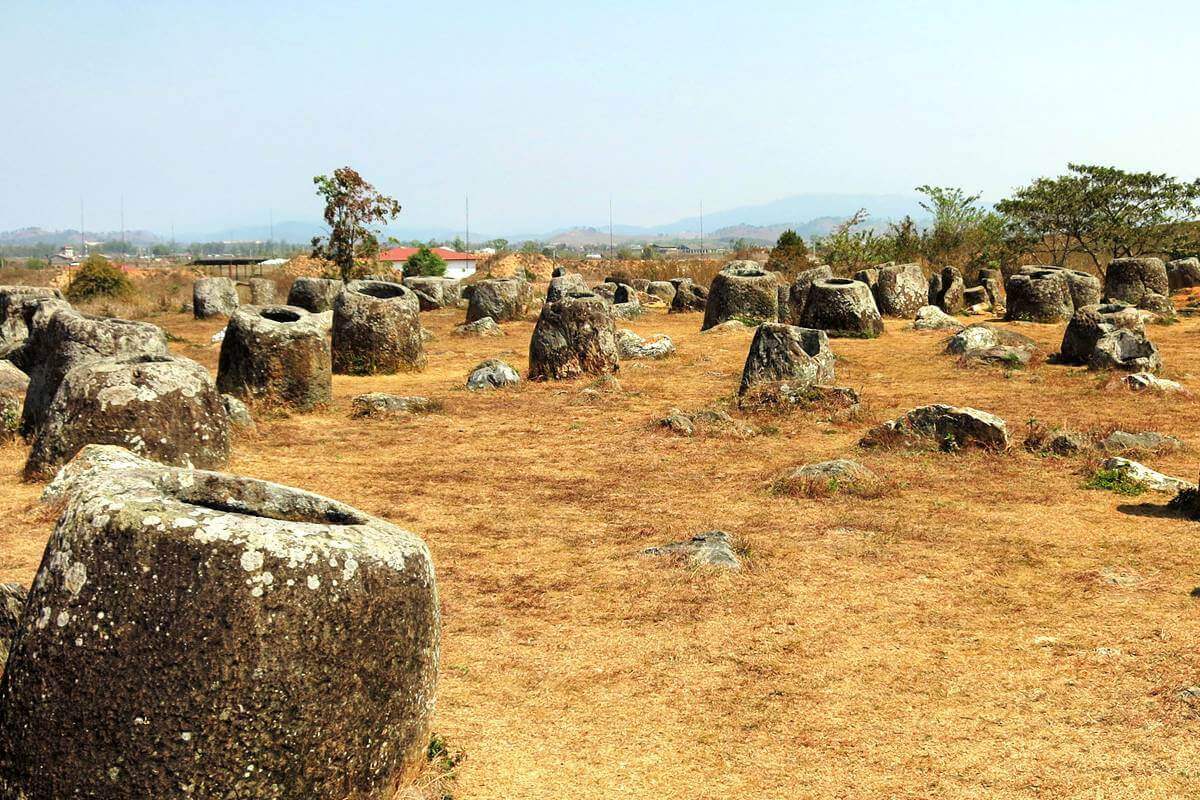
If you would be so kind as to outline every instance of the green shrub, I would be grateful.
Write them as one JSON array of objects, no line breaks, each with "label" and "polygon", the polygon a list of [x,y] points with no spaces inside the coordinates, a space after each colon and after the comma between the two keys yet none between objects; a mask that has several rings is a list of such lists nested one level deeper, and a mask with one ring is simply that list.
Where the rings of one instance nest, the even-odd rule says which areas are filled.
[{"label": "green shrub", "polygon": [[112,298],[117,299],[129,297],[133,292],[133,284],[120,269],[98,254],[94,254],[85,259],[74,276],[66,291],[67,299],[78,302],[99,298]]},{"label": "green shrub", "polygon": [[1136,496],[1145,492],[1145,486],[1133,479],[1126,470],[1118,468],[1111,469],[1100,469],[1084,483],[1084,488],[1111,491],[1118,494],[1129,496]]},{"label": "green shrub", "polygon": [[435,253],[426,245],[422,245],[418,250],[406,260],[402,273],[407,277],[416,276],[443,276],[446,271],[446,263],[439,255]]}]

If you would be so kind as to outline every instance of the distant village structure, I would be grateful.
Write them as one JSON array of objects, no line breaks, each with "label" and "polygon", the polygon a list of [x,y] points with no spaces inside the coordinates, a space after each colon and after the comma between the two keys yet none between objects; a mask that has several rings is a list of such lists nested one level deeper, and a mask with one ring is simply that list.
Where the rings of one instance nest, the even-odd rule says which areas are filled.
[{"label": "distant village structure", "polygon": [[[471,252],[461,252],[442,247],[433,247],[432,252],[441,257],[447,264],[446,277],[457,279],[461,279],[473,274],[476,270],[479,253]],[[392,267],[399,271],[410,256],[418,252],[418,247],[395,247],[383,251],[379,256],[379,260],[391,263]]]}]

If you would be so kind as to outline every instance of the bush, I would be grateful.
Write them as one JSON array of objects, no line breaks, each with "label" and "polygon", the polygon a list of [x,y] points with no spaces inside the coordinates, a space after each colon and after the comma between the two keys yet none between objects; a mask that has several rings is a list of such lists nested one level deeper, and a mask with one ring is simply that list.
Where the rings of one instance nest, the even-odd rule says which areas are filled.
[{"label": "bush", "polygon": [[98,298],[110,298],[119,299],[129,297],[133,292],[132,282],[120,269],[98,254],[93,254],[84,260],[66,290],[67,299],[77,302]]},{"label": "bush", "polygon": [[446,263],[439,255],[435,253],[426,245],[421,245],[417,251],[407,259],[403,268],[403,273],[406,277],[419,276],[443,276],[446,271]]},{"label": "bush", "polygon": [[1089,479],[1084,484],[1084,488],[1111,491],[1118,494],[1128,496],[1136,496],[1141,494],[1145,491],[1145,487],[1130,476],[1126,470],[1118,468],[1111,469],[1100,469]]}]

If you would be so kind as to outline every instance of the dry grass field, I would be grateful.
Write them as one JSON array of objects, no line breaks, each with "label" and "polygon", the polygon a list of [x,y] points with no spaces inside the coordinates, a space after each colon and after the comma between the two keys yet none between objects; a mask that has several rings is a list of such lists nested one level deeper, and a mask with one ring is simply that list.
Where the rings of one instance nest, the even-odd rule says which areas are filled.
[{"label": "dry grass field", "polygon": [[[1127,497],[1083,488],[1086,460],[1037,457],[1018,446],[1027,422],[1172,433],[1189,445],[1182,452],[1144,460],[1155,469],[1191,478],[1197,474],[1198,400],[1116,392],[1084,369],[1043,364],[1025,371],[962,368],[940,352],[943,335],[892,321],[878,341],[834,340],[839,380],[864,396],[863,418],[832,422],[810,413],[746,417],[763,435],[677,438],[653,425],[669,410],[731,403],[751,335],[699,334],[700,316],[651,312],[627,326],[644,335],[667,332],[679,346],[675,359],[622,363],[619,394],[581,395],[587,381],[526,385],[514,391],[471,394],[462,385],[471,366],[493,355],[524,369],[532,322],[506,325],[505,339],[459,339],[449,335],[461,309],[422,315],[435,336],[422,374],[334,379],[335,405],[323,413],[260,420],[258,437],[239,440],[230,470],[331,495],[421,534],[433,550],[445,615],[436,733],[467,755],[449,788],[455,798],[1179,798],[1200,796],[1200,699],[1180,692],[1200,682],[1200,601],[1189,594],[1200,582],[1200,526],[1166,514],[1166,495]],[[937,401],[978,407],[1006,418],[1018,445],[1005,454],[861,451],[856,444],[867,427],[917,405]],[[40,486],[22,483],[23,445],[0,448],[0,581],[30,581],[54,521],[36,504]],[[844,454],[859,459],[891,482],[883,496],[806,499],[773,495],[767,486],[791,467]],[[641,549],[717,528],[736,534],[749,559],[741,574],[714,573],[640,555]],[[1200,319],[1150,329],[1172,377],[1191,383],[1200,375]],[[352,420],[349,399],[368,390],[425,395],[444,402],[441,412],[391,420]],[[215,370],[218,350],[209,337],[223,325],[165,312],[152,319],[176,336],[172,349]],[[1054,352],[1063,326],[1021,325],[1019,329]]]}]

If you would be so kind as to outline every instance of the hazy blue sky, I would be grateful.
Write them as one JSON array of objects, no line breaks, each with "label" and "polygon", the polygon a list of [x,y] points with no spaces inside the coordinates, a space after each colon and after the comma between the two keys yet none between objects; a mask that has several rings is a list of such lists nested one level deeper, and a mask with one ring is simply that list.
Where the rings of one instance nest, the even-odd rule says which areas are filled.
[{"label": "hazy blue sky", "polygon": [[1194,176],[1200,171],[1200,106],[1196,102],[1200,3],[1193,2],[694,2],[296,2],[229,1],[75,2],[4,0],[0,5],[0,181],[0,230],[25,225],[75,227],[81,195],[88,209],[88,228],[117,228],[122,193],[128,227],[186,231],[278,220],[319,218],[310,177],[348,163],[404,204],[402,226],[461,225],[463,195],[470,192],[474,229],[539,232],[561,225],[605,222],[611,192],[618,222],[653,225],[693,214],[700,198],[714,210],[805,192],[907,192],[920,182],[960,185],[993,198],[1033,176],[1058,171],[1071,159]]}]

